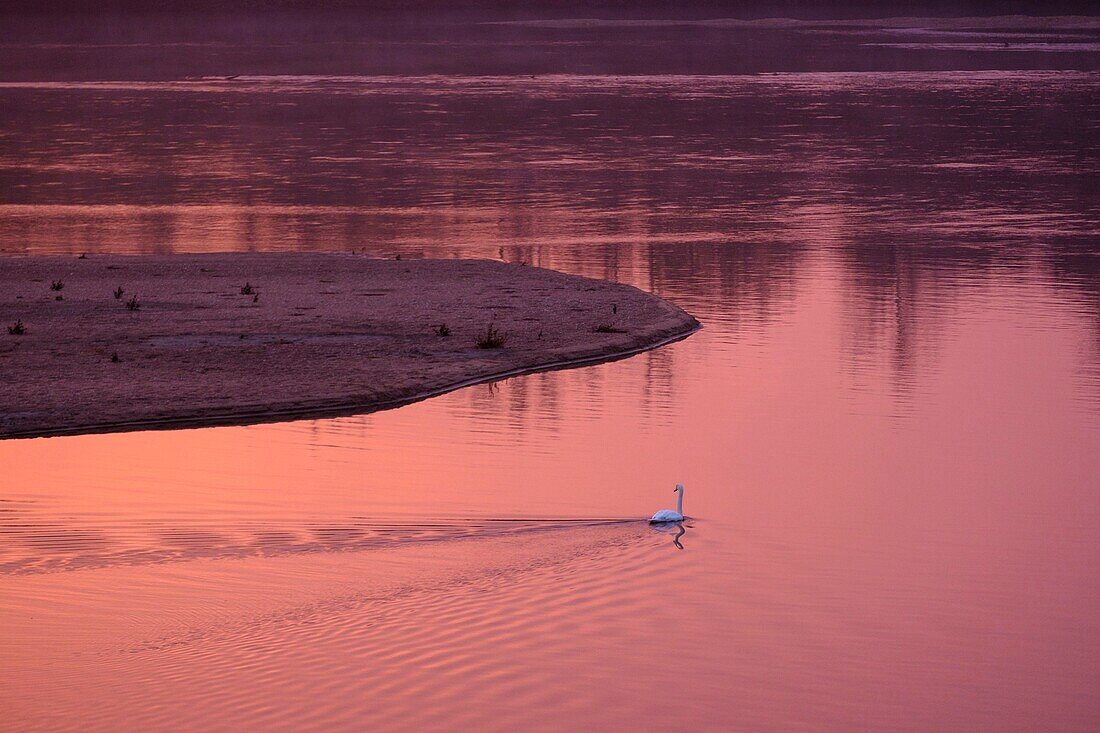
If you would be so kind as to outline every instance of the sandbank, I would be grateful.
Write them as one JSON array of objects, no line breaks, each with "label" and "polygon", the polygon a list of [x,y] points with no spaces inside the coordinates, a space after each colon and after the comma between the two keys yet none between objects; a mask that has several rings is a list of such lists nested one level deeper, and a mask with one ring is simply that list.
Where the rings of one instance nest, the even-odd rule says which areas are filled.
[{"label": "sandbank", "polygon": [[[688,335],[700,325],[691,315],[658,297],[629,286],[532,267],[485,260],[381,260],[353,254],[237,253],[233,254],[0,258],[0,438],[249,423],[355,414],[393,407],[474,383],[542,369],[580,365],[623,357]],[[479,348],[476,343],[491,324],[506,338],[503,348]],[[7,332],[21,321],[23,334]]]}]

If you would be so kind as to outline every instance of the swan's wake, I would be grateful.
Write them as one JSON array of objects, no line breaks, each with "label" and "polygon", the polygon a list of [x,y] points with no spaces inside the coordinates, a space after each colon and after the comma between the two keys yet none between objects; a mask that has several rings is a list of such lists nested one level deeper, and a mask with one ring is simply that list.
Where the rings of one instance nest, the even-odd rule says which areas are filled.
[{"label": "swan's wake", "polygon": [[400,547],[414,544],[451,542],[623,525],[640,522],[637,518],[501,518],[471,519],[435,518],[412,522],[389,522],[353,517],[345,521],[273,525],[259,523],[244,525],[209,524],[186,526],[167,523],[146,523],[133,527],[101,526],[92,523],[68,524],[19,521],[13,516],[0,523],[0,543],[6,550],[0,562],[0,574],[25,574],[206,559],[288,555],[316,552],[349,552]]}]

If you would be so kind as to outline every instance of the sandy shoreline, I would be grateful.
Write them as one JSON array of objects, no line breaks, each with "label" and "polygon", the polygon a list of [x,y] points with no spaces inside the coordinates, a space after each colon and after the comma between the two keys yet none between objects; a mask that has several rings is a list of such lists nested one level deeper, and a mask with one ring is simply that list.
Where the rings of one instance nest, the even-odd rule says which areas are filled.
[{"label": "sandy shoreline", "polygon": [[[233,254],[204,255],[53,257],[0,259],[0,376],[6,388],[0,395],[0,438],[246,423],[361,413],[392,407],[470,384],[519,373],[619,358],[686,336],[699,326],[693,317],[659,298],[628,286],[488,260],[381,260],[346,254]],[[503,349],[480,349],[475,343],[491,322],[507,337]],[[20,321],[25,333],[8,333]],[[451,335],[435,333],[445,323]]]}]

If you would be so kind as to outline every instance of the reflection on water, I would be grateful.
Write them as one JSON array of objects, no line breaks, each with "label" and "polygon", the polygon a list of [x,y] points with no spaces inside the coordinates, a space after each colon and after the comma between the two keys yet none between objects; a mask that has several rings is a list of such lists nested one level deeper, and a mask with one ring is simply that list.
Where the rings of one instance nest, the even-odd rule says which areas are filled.
[{"label": "reflection on water", "polygon": [[5,134],[0,143],[0,253],[162,252],[204,250],[343,249],[384,255],[500,257],[630,283],[675,299],[713,324],[749,326],[785,314],[798,273],[828,257],[843,284],[846,357],[857,372],[890,341],[890,379],[900,395],[914,382],[916,352],[931,356],[944,323],[987,284],[1049,282],[1062,306],[1097,323],[1087,341],[1086,392],[1095,397],[1100,295],[1096,249],[1098,213],[1095,72],[944,72],[795,73],[758,76],[612,76],[466,77],[244,76],[228,81],[21,83],[0,88]]},{"label": "reflection on water", "polygon": [[[94,727],[277,724],[285,719],[325,728],[448,729],[457,719],[482,729],[555,729],[541,710],[608,727],[689,724],[702,728],[999,729],[1006,720],[1050,730],[1088,729],[1096,707],[1095,529],[1100,513],[1097,411],[1080,389],[1093,316],[1067,306],[1045,279],[981,278],[961,289],[929,332],[913,328],[905,384],[896,382],[897,344],[888,331],[852,335],[844,263],[822,253],[792,272],[781,312],[755,310],[753,296],[711,308],[739,308],[685,341],[622,362],[477,386],[393,411],[349,418],[233,428],[69,437],[0,443],[5,482],[0,518],[2,664],[13,672],[0,697],[16,721],[87,713]],[[693,487],[692,513],[703,520],[686,534],[654,532],[644,522],[678,479]],[[654,638],[667,645],[671,629],[680,660],[680,710],[641,711],[635,700],[667,689],[666,656],[653,654]],[[926,704],[944,695],[955,700],[949,712]]]},{"label": "reflection on water", "polygon": [[[755,77],[729,73],[752,55],[717,27],[700,35],[733,49],[680,61],[682,29],[645,30],[661,40],[646,76],[621,76],[643,30],[618,28],[601,67],[574,28],[479,29],[539,43],[484,67],[484,45],[438,63],[477,66],[469,76],[429,75],[439,54],[401,49],[395,74],[310,46],[295,66],[286,54],[169,47],[139,76],[102,73],[100,51],[2,46],[0,57],[55,60],[38,75],[15,63],[0,85],[0,254],[336,249],[431,257],[499,257],[637,285],[678,303],[706,324],[691,339],[614,364],[513,378],[376,415],[247,427],[0,442],[0,668],[0,706],[14,726],[61,727],[79,715],[90,727],[557,730],[568,720],[601,729],[1078,730],[1096,728],[1098,706],[1096,529],[1100,516],[1100,282],[1096,71],[1085,51],[932,56],[936,49],[857,50],[897,33],[859,26],[738,36],[751,48],[785,37]],[[653,530],[643,523],[677,480],[692,485],[692,524]],[[649,707],[669,689],[666,649],[677,653],[678,704]],[[822,51],[818,68],[801,56],[780,62],[800,42]],[[941,36],[910,28],[903,43],[946,43]],[[537,78],[514,72],[535,57]]]},{"label": "reflection on water", "polygon": [[686,533],[686,529],[692,525],[687,525],[683,522],[671,522],[673,523],[650,525],[653,530],[664,534],[668,534],[672,535],[672,541],[674,546],[683,551],[684,546],[681,540]]}]

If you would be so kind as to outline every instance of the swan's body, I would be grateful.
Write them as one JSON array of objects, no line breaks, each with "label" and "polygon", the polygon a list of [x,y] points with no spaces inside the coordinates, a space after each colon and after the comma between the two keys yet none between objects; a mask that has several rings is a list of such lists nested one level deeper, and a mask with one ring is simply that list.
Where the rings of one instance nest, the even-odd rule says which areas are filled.
[{"label": "swan's body", "polygon": [[656,512],[649,521],[652,523],[671,522],[676,522],[684,520],[683,514],[671,509],[666,509]]},{"label": "swan's body", "polygon": [[684,486],[681,484],[677,484],[673,492],[678,494],[676,510],[668,509],[661,510],[655,513],[648,522],[652,523],[656,523],[679,522],[684,520],[684,516],[682,511],[683,505]]}]

